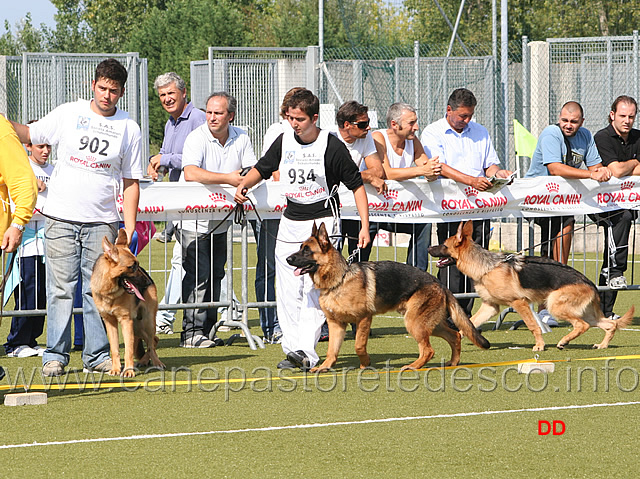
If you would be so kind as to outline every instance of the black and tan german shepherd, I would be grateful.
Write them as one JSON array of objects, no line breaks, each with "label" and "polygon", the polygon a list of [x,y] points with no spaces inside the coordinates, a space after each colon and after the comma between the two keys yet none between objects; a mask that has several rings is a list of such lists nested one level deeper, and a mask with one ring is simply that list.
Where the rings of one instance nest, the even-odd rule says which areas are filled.
[{"label": "black and tan german shepherd", "polygon": [[327,371],[335,365],[348,323],[356,323],[355,349],[360,361],[360,367],[365,368],[371,364],[366,348],[373,315],[395,310],[403,314],[406,328],[419,344],[419,358],[402,369],[417,369],[423,367],[435,354],[430,344],[430,335],[441,337],[449,343],[452,351],[450,365],[457,365],[460,359],[461,345],[461,334],[447,326],[446,318],[450,316],[457,327],[478,347],[488,349],[491,345],[473,326],[453,295],[433,276],[417,268],[404,264],[388,261],[355,263],[349,266],[341,254],[331,245],[324,223],[319,228],[314,224],[311,237],[304,242],[299,251],[288,257],[287,262],[296,268],[296,274],[309,274],[320,293],[320,305],[327,318],[329,330],[329,342],[327,356],[324,362],[311,371]]},{"label": "black and tan german shepherd", "polygon": [[534,351],[543,351],[545,345],[540,329],[530,308],[531,303],[545,303],[548,310],[556,318],[570,322],[574,329],[559,341],[557,347],[562,350],[569,342],[585,332],[593,325],[605,330],[605,336],[602,342],[592,347],[599,349],[607,348],[616,330],[628,326],[633,319],[634,307],[630,308],[624,316],[616,321],[605,318],[601,310],[599,295],[596,286],[584,275],[572,268],[546,257],[528,256],[490,252],[472,240],[472,221],[460,224],[457,233],[446,240],[443,245],[429,247],[429,254],[440,259],[437,264],[441,268],[455,264],[459,270],[474,281],[476,291],[484,303],[470,320],[477,328],[498,313],[500,305],[509,305],[519,314],[535,338]]},{"label": "black and tan german shepherd", "polygon": [[[158,308],[156,285],[146,271],[140,266],[138,261],[127,246],[127,236],[124,229],[120,229],[114,245],[105,235],[102,243],[104,252],[97,260],[91,276],[91,293],[97,308],[104,322],[109,341],[113,366],[108,374],[135,377],[134,353],[141,367],[150,363],[155,367],[164,369],[164,365],[160,360],[156,352],[158,338],[155,334],[155,319]],[[125,350],[124,370],[121,369],[119,347],[118,324],[122,328]],[[148,348],[145,352],[143,340]]]}]

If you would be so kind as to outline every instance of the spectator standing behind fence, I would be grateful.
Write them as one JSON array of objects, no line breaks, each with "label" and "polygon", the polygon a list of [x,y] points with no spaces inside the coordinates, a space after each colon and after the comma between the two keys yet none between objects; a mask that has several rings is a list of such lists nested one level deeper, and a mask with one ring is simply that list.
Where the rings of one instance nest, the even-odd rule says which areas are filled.
[{"label": "spectator standing behind fence", "polygon": [[[25,227],[20,248],[18,249],[14,273],[19,272],[16,278],[18,283],[5,287],[5,294],[14,287],[14,297],[15,309],[22,311],[46,308],[46,282],[43,239],[44,221],[32,219]],[[45,349],[37,344],[37,339],[43,332],[45,320],[45,315],[38,316],[14,316],[11,323],[11,328],[4,347],[7,356],[22,358],[42,355]],[[51,152],[51,146],[47,144],[25,144],[28,154],[29,162],[37,181],[38,193],[36,208],[41,208],[46,197],[46,188],[54,166],[46,162]]]},{"label": "spectator standing behind fence", "polygon": [[[441,166],[437,158],[429,158],[416,135],[419,128],[415,108],[405,103],[394,103],[389,107],[386,118],[388,129],[374,131],[372,135],[386,175],[387,179],[399,181],[417,178],[424,176],[430,181],[436,180],[441,171]],[[387,223],[373,224],[372,233],[376,232],[378,228],[393,232],[409,233],[411,237],[407,253],[407,263],[426,271],[428,266],[428,248],[430,244],[432,227],[430,223],[403,224]],[[369,253],[365,252],[364,257],[368,257]]]},{"label": "spectator standing behind fence", "polygon": [[[427,126],[420,139],[428,156],[438,156],[442,164],[442,176],[472,187],[479,191],[484,191],[492,185],[488,178],[494,176],[506,179],[512,172],[500,168],[499,161],[486,128],[472,120],[477,102],[473,93],[467,89],[461,88],[453,91],[448,99],[445,117]],[[473,288],[471,280],[460,272],[455,266],[438,270],[438,278],[454,293],[472,292]],[[475,220],[473,224],[473,239],[484,247],[488,247],[490,236],[490,220]],[[456,233],[460,222],[452,222],[437,224],[438,241],[442,243],[449,237]],[[458,300],[469,316],[473,307],[473,298]]]},{"label": "spectator standing behind fence", "polygon": [[[276,139],[267,152],[243,179],[236,191],[235,199],[239,204],[247,201],[245,189],[250,188],[280,169],[282,181],[287,185],[287,206],[280,223],[276,248],[276,269],[278,318],[283,333],[282,346],[287,358],[278,364],[278,368],[298,367],[304,370],[312,368],[319,361],[315,349],[325,317],[319,305],[319,291],[315,289],[309,275],[295,276],[293,267],[286,262],[286,258],[300,248],[300,244],[310,236],[313,225],[324,223],[330,235],[339,234],[339,200],[337,189],[340,182],[353,191],[362,226],[359,235],[359,246],[364,248],[369,242],[368,203],[361,176],[344,145],[334,136],[316,126],[319,112],[319,99],[308,90],[299,90],[289,99],[287,114],[292,130],[286,131]],[[313,191],[315,196],[309,197],[303,193]]]},{"label": "spectator standing behind fence", "polygon": [[40,120],[28,126],[15,124],[20,140],[26,143],[58,145],[56,166],[50,180],[47,199],[42,210],[45,217],[45,249],[47,284],[47,348],[43,356],[43,376],[61,376],[69,362],[71,343],[70,327],[74,292],[80,271],[82,275],[83,296],[84,345],[82,359],[86,372],[108,372],[113,368],[109,354],[109,345],[104,326],[91,296],[90,279],[93,267],[102,250],[102,240],[106,236],[114,240],[117,234],[119,217],[116,201],[122,179],[123,217],[129,242],[134,232],[139,198],[139,180],[143,175],[140,153],[141,136],[139,127],[124,111],[117,108],[117,102],[124,95],[127,70],[116,59],[107,59],[98,64],[91,86],[93,97],[90,101],[80,100],[59,106]]},{"label": "spectator standing behind fence", "polygon": [[[589,130],[583,127],[584,115],[581,105],[574,101],[569,101],[562,106],[557,124],[546,127],[540,135],[532,157],[530,167],[525,177],[560,176],[569,179],[593,179],[600,182],[609,180],[612,172],[603,166],[593,138]],[[549,256],[560,263],[567,264],[571,247],[574,225],[574,216],[555,216],[551,217],[535,218],[534,222],[541,227],[541,256]],[[557,326],[557,321],[549,314],[544,305],[540,305],[539,315],[542,321],[552,326]]]},{"label": "spectator standing behind fence", "polygon": [[[386,177],[380,156],[378,154],[371,130],[368,112],[368,107],[355,101],[348,101],[339,108],[336,114],[337,129],[331,132],[344,143],[361,174],[363,182],[372,185],[378,194],[383,194],[388,190],[385,181]],[[360,227],[359,221],[342,219],[342,233],[347,236],[348,252],[352,252],[356,249],[358,234]],[[357,261],[368,261],[370,255],[372,242],[366,248],[360,251],[360,256],[354,259]],[[377,229],[371,228],[370,233],[371,239],[375,237]]]},{"label": "spectator standing behind fence", "polygon": [[[230,124],[234,120],[237,107],[237,100],[226,92],[215,92],[206,100],[206,123],[192,131],[185,140],[182,159],[183,171],[181,181],[194,181],[204,184],[223,184],[238,186],[241,180],[241,169],[255,164],[256,159],[249,137],[245,131]],[[225,266],[227,255],[227,224],[221,221],[207,220],[189,220],[182,222],[178,232],[182,250],[182,263],[185,274],[182,283],[182,295],[184,303],[200,303],[220,300],[221,281],[225,274]],[[222,345],[223,341],[216,337],[208,338],[217,318],[217,308],[185,309],[180,346],[187,348],[205,348]]]},{"label": "spectator standing behind fence", "polygon": [[[187,101],[186,85],[183,79],[174,72],[169,72],[158,76],[153,83],[158,94],[162,107],[170,115],[165,125],[163,142],[159,153],[150,159],[147,172],[155,182],[159,180],[159,169],[168,169],[169,181],[178,181],[182,170],[182,160],[183,148],[186,138],[192,131],[206,122],[206,114],[193,106],[192,102]],[[161,299],[160,304],[176,304],[180,302],[183,275],[181,246],[178,241],[174,245],[171,262],[171,269],[165,290],[165,296]],[[176,314],[176,310],[159,310],[156,319],[156,333],[173,334],[173,326]],[[165,229],[157,238],[163,243],[169,242],[174,232],[174,221],[169,221]]]},{"label": "spectator standing behind fence", "polygon": [[[611,171],[612,175],[618,178],[634,175],[640,175],[640,130],[633,128],[637,112],[637,101],[630,96],[619,96],[613,103],[608,118],[610,125],[594,134],[594,140],[603,164]],[[604,243],[602,267],[599,278],[599,286],[608,285],[612,290],[600,292],[602,309],[605,316],[611,319],[618,319],[617,315],[613,312],[618,290],[627,288],[627,282],[624,274],[627,268],[628,248],[628,242],[631,225],[637,217],[637,210],[623,209],[592,215],[592,219],[604,228]]]},{"label": "spectator standing behind fence", "polygon": [[[0,200],[4,204],[0,214],[0,235],[2,235],[2,242],[0,246],[4,254],[15,252],[20,244],[25,227],[31,218],[37,197],[37,186],[35,177],[27,159],[27,156],[11,124],[4,116],[0,115]],[[16,206],[12,213],[10,206],[10,198]],[[0,380],[4,377],[5,373],[2,367],[0,367]]]}]

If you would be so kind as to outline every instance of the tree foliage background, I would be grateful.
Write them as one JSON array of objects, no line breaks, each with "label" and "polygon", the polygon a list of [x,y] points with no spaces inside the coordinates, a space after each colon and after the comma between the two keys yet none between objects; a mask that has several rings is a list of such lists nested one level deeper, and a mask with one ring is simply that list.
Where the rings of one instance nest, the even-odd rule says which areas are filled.
[{"label": "tree foliage background", "polygon": [[[207,59],[207,46],[278,46],[283,47],[316,45],[318,41],[318,0],[50,0],[58,9],[55,28],[34,25],[29,14],[15,25],[4,22],[4,32],[0,37],[0,55],[17,55],[23,52],[95,52],[114,53],[135,51],[148,60],[150,83],[159,73],[174,71],[189,81],[189,61]],[[451,24],[455,23],[461,1],[431,0],[324,0],[324,47],[378,47],[408,45],[417,40],[422,44],[443,44],[449,42],[451,30],[439,9],[439,5]],[[518,40],[525,34],[533,41],[554,37],[576,37],[610,35],[630,35],[640,24],[639,0],[513,0],[508,4],[510,40]],[[468,44],[491,43],[492,0],[466,0],[461,16],[458,34],[463,42]],[[150,105],[151,136],[154,141],[160,141],[166,116],[158,102],[151,100]],[[156,95],[150,87],[150,96]]]}]

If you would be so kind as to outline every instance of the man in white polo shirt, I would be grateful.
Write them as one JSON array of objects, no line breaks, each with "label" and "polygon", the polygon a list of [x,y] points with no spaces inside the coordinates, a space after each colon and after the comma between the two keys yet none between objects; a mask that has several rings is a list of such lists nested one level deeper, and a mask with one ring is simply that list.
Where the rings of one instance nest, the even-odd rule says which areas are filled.
[{"label": "man in white polo shirt", "polygon": [[57,162],[49,183],[48,196],[42,210],[46,218],[44,233],[47,283],[47,347],[43,356],[43,374],[47,376],[60,376],[69,362],[71,343],[70,325],[74,295],[80,272],[82,276],[82,286],[84,325],[84,345],[81,358],[87,372],[109,372],[112,368],[108,341],[102,321],[91,296],[90,279],[94,264],[102,251],[102,240],[106,236],[115,241],[120,217],[115,201],[122,192],[123,218],[129,242],[135,229],[139,195],[138,181],[143,175],[140,153],[141,134],[139,126],[123,111],[115,106],[124,93],[128,72],[116,59],[107,59],[98,65],[91,86],[94,98],[90,101],[80,100],[59,106],[40,120],[27,126],[14,124],[20,140],[24,143],[57,145]]},{"label": "man in white polo shirt", "polygon": [[[206,100],[206,123],[192,131],[185,140],[182,156],[183,173],[180,181],[195,181],[205,184],[225,184],[236,186],[240,185],[242,168],[256,164],[256,157],[248,135],[245,131],[230,124],[234,119],[237,106],[237,100],[226,92],[215,92]],[[182,256],[185,273],[182,284],[183,303],[200,303],[219,300],[221,281],[225,274],[227,238],[226,233],[227,226],[220,221],[206,220],[182,221],[180,228],[180,242],[182,246]],[[180,346],[187,348],[206,348],[224,344],[217,338],[210,340],[208,336],[217,319],[217,308],[206,309],[186,309],[183,318],[183,328]]]},{"label": "man in white polo shirt", "polygon": [[[473,187],[479,191],[484,191],[492,185],[487,177],[495,176],[506,179],[512,172],[500,168],[499,161],[486,128],[471,120],[474,113],[477,100],[471,91],[461,88],[453,91],[448,100],[445,117],[427,126],[422,135],[421,140],[427,155],[438,156],[442,164],[442,176]],[[438,271],[438,278],[454,293],[473,292],[473,287],[470,280],[459,272],[454,265]],[[490,234],[490,220],[477,220],[473,222],[474,228],[473,239],[484,247],[488,246]],[[456,232],[460,222],[451,222],[437,224],[438,241],[442,243]],[[473,299],[463,299],[458,301],[469,315],[473,306]]]}]

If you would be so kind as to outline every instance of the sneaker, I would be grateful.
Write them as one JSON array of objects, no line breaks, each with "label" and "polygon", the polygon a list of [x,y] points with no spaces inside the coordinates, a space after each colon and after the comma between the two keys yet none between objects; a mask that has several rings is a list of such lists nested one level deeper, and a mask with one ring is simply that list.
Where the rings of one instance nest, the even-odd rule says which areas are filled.
[{"label": "sneaker", "polygon": [[155,238],[158,241],[162,243],[167,243],[171,241],[172,239],[172,235],[167,233],[166,229],[156,235]]},{"label": "sneaker", "polygon": [[37,351],[38,356],[42,357],[46,349],[47,348],[41,347],[43,346],[36,345],[33,349]]},{"label": "sneaker", "polygon": [[550,313],[547,309],[544,309],[540,311],[539,310],[538,315],[541,321],[550,327],[558,327],[559,325],[557,321]]},{"label": "sneaker", "polygon": [[42,375],[50,377],[55,376],[61,376],[64,372],[64,366],[62,362],[55,360],[46,362],[43,366],[42,371]]},{"label": "sneaker", "polygon": [[606,319],[613,321],[619,320],[621,316],[616,314],[613,312],[606,316]]},{"label": "sneaker", "polygon": [[626,279],[623,275],[618,277],[612,278],[608,281],[608,285],[611,289],[616,290],[622,290],[627,289],[628,285]]},{"label": "sneaker", "polygon": [[174,332],[171,326],[166,324],[161,324],[163,325],[156,325],[156,334],[164,334],[169,335],[174,334]]},{"label": "sneaker", "polygon": [[[193,336],[185,339],[180,342],[180,347],[187,348],[209,348],[214,347],[217,345],[214,341],[210,340],[205,336],[201,334],[197,334]],[[215,338],[217,339],[221,341],[220,338]]]},{"label": "sneaker", "polygon": [[280,331],[273,333],[272,337],[271,338],[271,344],[280,344],[282,343],[283,333]]},{"label": "sneaker", "polygon": [[113,367],[112,358],[108,358],[96,366],[92,367],[86,365],[83,369],[83,373],[109,373]]},{"label": "sneaker", "polygon": [[21,358],[25,358],[29,357],[38,356],[39,354],[38,350],[32,348],[27,345],[20,345],[12,351],[6,354],[8,357]]},{"label": "sneaker", "polygon": [[283,359],[285,360],[280,361],[277,366],[278,369],[291,369],[295,368],[295,366],[292,362],[287,359]]},{"label": "sneaker", "polygon": [[294,352],[292,351],[287,354],[287,358],[294,366],[299,368],[303,371],[307,371],[311,369],[310,361],[307,355],[301,350],[299,350]]}]

